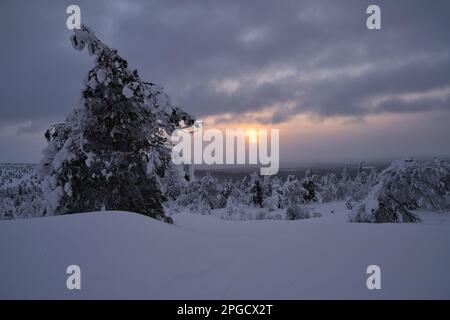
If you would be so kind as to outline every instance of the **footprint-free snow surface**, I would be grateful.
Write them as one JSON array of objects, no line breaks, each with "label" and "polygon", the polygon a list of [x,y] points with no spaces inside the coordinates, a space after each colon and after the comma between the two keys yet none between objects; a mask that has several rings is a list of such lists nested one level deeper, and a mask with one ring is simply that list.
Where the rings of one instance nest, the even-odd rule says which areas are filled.
[{"label": "footprint-free snow surface", "polygon": [[[320,218],[294,221],[225,221],[215,217],[183,213],[174,216],[175,224],[170,225],[137,214],[122,212],[104,212],[0,222],[0,298],[35,298],[39,299],[56,298],[72,299],[85,298],[192,299],[291,299],[342,298],[361,299],[450,298],[450,214],[422,212],[423,224],[357,224],[345,222],[347,212],[341,203],[332,215],[330,204],[318,207],[324,215]],[[81,269],[81,290],[67,290],[66,285],[66,267],[77,264]],[[378,265],[381,269],[381,290],[368,290],[366,269],[370,265]]]}]

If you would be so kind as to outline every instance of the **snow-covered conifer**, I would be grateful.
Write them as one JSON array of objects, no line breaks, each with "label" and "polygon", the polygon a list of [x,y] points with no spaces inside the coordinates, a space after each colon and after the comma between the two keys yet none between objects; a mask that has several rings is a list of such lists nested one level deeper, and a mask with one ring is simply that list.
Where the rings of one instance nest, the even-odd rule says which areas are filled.
[{"label": "snow-covered conifer", "polygon": [[417,222],[421,220],[411,210],[422,208],[438,210],[443,210],[448,209],[448,204],[446,200],[450,191],[450,165],[444,161],[436,159],[433,161],[418,161],[411,158],[395,161],[386,169],[381,173],[379,181],[370,191],[368,195],[361,205],[355,208],[349,218],[352,222],[373,222],[377,223],[392,222]]},{"label": "snow-covered conifer", "polygon": [[312,202],[317,201],[317,188],[318,176],[312,174],[312,170],[308,169],[305,174],[305,176],[301,179],[301,183],[302,187],[306,190],[306,193],[303,195],[305,202]]},{"label": "snow-covered conifer", "polygon": [[119,210],[132,211],[153,217],[167,220],[164,215],[162,204],[164,200],[159,179],[164,177],[170,165],[170,147],[167,137],[182,120],[188,125],[191,121],[190,117],[178,109],[171,106],[168,97],[159,86],[141,80],[136,70],[129,70],[127,61],[117,54],[117,50],[108,47],[100,41],[90,29],[83,25],[80,30],[75,30],[71,40],[74,48],[81,51],[86,47],[90,54],[95,56],[95,66],[88,73],[82,95],[82,106],[71,114],[64,123],[52,126],[45,134],[49,144],[44,151],[44,157],[37,170],[43,179],[44,193],[48,203],[48,212],[59,214],[103,210]]}]

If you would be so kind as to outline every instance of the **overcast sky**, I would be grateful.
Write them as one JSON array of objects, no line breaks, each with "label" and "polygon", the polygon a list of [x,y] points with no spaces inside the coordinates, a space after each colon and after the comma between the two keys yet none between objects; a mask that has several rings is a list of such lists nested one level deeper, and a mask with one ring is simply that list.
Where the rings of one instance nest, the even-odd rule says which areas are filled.
[{"label": "overcast sky", "polygon": [[[207,126],[281,128],[281,162],[340,161],[418,156],[450,156],[450,0],[367,1],[363,0],[293,1],[229,1],[167,1],[28,1],[6,0],[1,2],[0,99],[0,162],[35,162],[41,158],[41,149],[45,146],[44,131],[49,124],[61,121],[78,105],[84,77],[92,66],[93,60],[86,52],[73,51],[69,39],[71,32],[66,27],[66,6],[77,3],[82,9],[82,22],[91,27],[102,41],[115,48],[144,79],[162,85],[174,103],[199,118],[207,119]],[[381,8],[382,29],[373,31],[366,29],[366,9],[369,4],[378,4]]]}]

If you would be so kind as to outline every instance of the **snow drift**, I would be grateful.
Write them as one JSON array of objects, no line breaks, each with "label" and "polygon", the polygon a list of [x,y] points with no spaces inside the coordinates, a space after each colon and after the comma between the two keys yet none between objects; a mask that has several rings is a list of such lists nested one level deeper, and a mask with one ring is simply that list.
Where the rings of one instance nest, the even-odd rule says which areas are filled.
[{"label": "snow drift", "polygon": [[[346,212],[343,203],[324,205],[318,209],[325,215],[321,218],[297,221],[255,221],[235,222],[221,220],[213,217],[183,213],[174,216],[175,225],[166,224],[137,214],[121,212],[91,213],[22,220],[4,221],[0,222],[0,299],[18,298],[37,299],[57,298],[72,299],[84,298],[207,299],[245,299],[356,298],[450,298],[450,221],[447,214],[423,214],[423,224],[354,224],[346,222]],[[380,265],[382,273],[382,290],[368,290],[366,286],[366,267],[373,264]],[[66,267],[73,264],[81,266],[82,290],[66,290]],[[330,215],[330,208],[337,211]]]}]

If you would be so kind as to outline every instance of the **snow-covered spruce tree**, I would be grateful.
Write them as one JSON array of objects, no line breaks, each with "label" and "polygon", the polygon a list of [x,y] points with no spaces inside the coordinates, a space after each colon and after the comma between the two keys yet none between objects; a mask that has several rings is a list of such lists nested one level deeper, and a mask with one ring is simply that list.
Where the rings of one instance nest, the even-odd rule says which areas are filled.
[{"label": "snow-covered spruce tree", "polygon": [[263,199],[263,190],[262,186],[263,184],[262,180],[257,173],[252,173],[251,176],[251,185],[250,189],[252,201],[252,204],[255,206],[262,207]]},{"label": "snow-covered spruce tree", "polygon": [[419,217],[409,211],[420,208],[436,210],[446,210],[450,208],[450,203],[448,202],[450,190],[450,165],[444,161],[437,159],[433,161],[418,161],[411,158],[394,161],[389,167],[382,172],[378,182],[370,191],[367,197],[362,204],[355,208],[348,219],[353,222],[393,223],[410,222],[420,222]]},{"label": "snow-covered spruce tree", "polygon": [[65,122],[51,127],[45,134],[49,144],[44,151],[44,157],[37,169],[44,182],[44,193],[48,203],[48,213],[59,214],[104,210],[118,210],[131,211],[167,221],[171,220],[165,217],[162,205],[165,198],[161,192],[159,179],[164,177],[170,164],[170,148],[167,137],[182,119],[188,125],[192,122],[189,116],[178,109],[170,106],[168,96],[163,93],[161,88],[153,84],[141,80],[136,70],[130,71],[126,60],[119,56],[116,50],[108,47],[100,41],[90,29],[83,25],[80,30],[76,30],[71,39],[74,48],[81,51],[86,47],[91,55],[95,55],[95,66],[89,72],[85,81],[85,88],[82,93],[82,107],[74,111]]},{"label": "snow-covered spruce tree", "polygon": [[305,173],[305,175],[301,180],[302,187],[306,190],[306,193],[303,195],[305,202],[312,202],[317,201],[317,194],[318,194],[317,190],[318,176],[313,174],[311,169],[308,169]]}]

